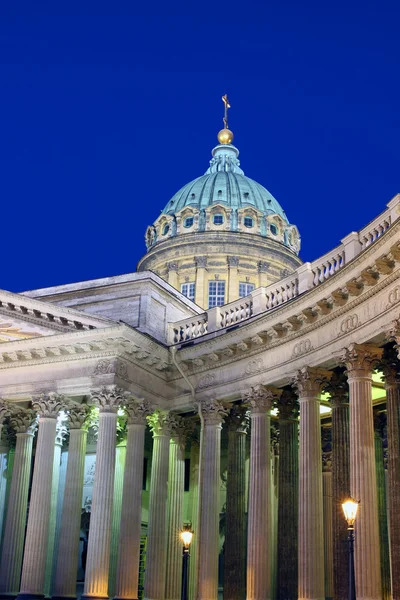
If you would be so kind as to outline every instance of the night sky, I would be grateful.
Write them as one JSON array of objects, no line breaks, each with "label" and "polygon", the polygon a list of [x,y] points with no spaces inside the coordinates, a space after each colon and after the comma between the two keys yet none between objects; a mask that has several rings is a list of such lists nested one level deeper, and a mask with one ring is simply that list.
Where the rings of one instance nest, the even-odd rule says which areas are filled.
[{"label": "night sky", "polygon": [[18,291],[132,272],[145,251],[144,234],[173,194],[183,185],[206,171],[223,117],[222,95],[228,93],[232,106],[229,121],[245,174],[263,184],[278,200],[302,236],[301,258],[312,261],[331,249],[350,231],[360,229],[385,208],[387,203],[400,189],[400,48],[399,39],[400,3],[396,1],[299,2],[295,1],[166,3],[125,1],[91,2],[29,2],[3,0],[0,5],[0,153],[1,255],[0,288]]}]

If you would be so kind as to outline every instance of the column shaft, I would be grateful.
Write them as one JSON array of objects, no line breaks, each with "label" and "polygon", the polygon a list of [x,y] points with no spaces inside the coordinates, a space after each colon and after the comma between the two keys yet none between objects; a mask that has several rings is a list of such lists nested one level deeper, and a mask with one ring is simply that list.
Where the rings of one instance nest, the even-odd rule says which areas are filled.
[{"label": "column shaft", "polygon": [[334,597],[333,588],[333,540],[332,517],[332,473],[329,471],[324,471],[322,475],[323,479],[323,501],[324,523],[324,557],[325,579],[325,596],[326,600],[330,600]]},{"label": "column shaft", "polygon": [[9,507],[6,518],[5,531],[0,570],[0,597],[10,595],[17,595],[19,591],[25,533],[29,483],[31,468],[33,436],[33,432],[17,433],[14,466],[9,499]]},{"label": "column shaft", "polygon": [[191,545],[190,550],[189,588],[189,596],[190,600],[197,600],[197,590],[198,580],[197,576],[198,572],[198,539],[199,525],[198,521],[199,515],[199,450],[200,450],[198,441],[192,441],[190,457],[190,466],[191,470],[190,477],[190,482],[191,500],[192,504],[191,509],[191,520],[194,531],[196,532]]},{"label": "column shaft", "polygon": [[118,553],[120,534],[120,530],[122,510],[122,501],[125,463],[126,463],[126,444],[120,444],[116,450],[116,462],[114,484],[113,513],[112,524],[112,532],[110,558],[109,577],[109,596],[111,597],[115,595],[116,591],[116,576],[118,557]]},{"label": "column shaft", "polygon": [[53,469],[52,486],[50,510],[49,521],[49,532],[47,548],[44,591],[45,596],[49,596],[51,592],[51,587],[55,541],[56,523],[57,511],[58,491],[60,475],[61,454],[62,446],[62,440],[59,440],[57,435],[54,452]]},{"label": "column shaft", "polygon": [[61,523],[55,583],[53,593],[53,598],[73,598],[76,594],[76,582],[78,563],[80,529],[81,521],[82,497],[87,434],[85,430],[71,428],[70,433],[69,446],[65,490]]},{"label": "column shaft", "polygon": [[170,442],[169,457],[168,500],[168,519],[167,552],[166,589],[165,596],[166,600],[179,600],[181,596],[182,572],[182,543],[179,536],[183,526],[184,492],[185,458],[185,447],[181,440],[177,437],[172,437]]},{"label": "column shaft", "polygon": [[138,596],[138,577],[140,546],[141,527],[142,499],[145,423],[136,423],[128,424],[125,467],[121,515],[121,520],[116,585],[116,598],[136,600]]},{"label": "column shaft", "polygon": [[91,518],[90,523],[84,594],[85,598],[108,598],[108,582],[112,525],[112,518],[116,443],[116,432],[117,416],[116,412],[105,412],[101,411],[99,417],[99,426],[96,459],[96,465],[93,489]]},{"label": "column shaft", "polygon": [[378,507],[379,523],[380,551],[381,578],[382,582],[382,600],[389,600],[391,597],[390,568],[389,543],[387,513],[386,490],[386,480],[384,464],[383,445],[383,440],[384,432],[379,430],[384,428],[384,422],[379,419],[378,414],[376,420],[375,441],[375,452],[377,480]]}]

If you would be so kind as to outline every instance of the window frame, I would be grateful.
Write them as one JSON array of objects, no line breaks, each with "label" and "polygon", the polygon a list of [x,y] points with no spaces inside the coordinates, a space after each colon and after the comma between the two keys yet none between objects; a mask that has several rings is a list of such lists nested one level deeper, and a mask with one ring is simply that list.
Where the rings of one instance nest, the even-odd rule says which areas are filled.
[{"label": "window frame", "polygon": [[[195,296],[195,290],[196,286],[194,281],[192,282],[186,282],[181,284],[181,293],[190,300],[194,302]],[[184,287],[186,286],[188,294],[184,292]],[[191,293],[191,288],[193,291],[193,296]]]},{"label": "window frame", "polygon": [[[253,228],[254,226],[254,218],[248,215],[245,215],[243,221],[243,223],[244,227],[249,228]],[[251,225],[246,224],[246,220],[249,220],[251,223]]]},{"label": "window frame", "polygon": [[[221,213],[217,213],[213,215],[213,224],[219,226],[224,224],[225,219],[223,214]],[[219,218],[220,216],[222,222],[218,223],[214,220],[218,217]]]},{"label": "window frame", "polygon": [[[247,282],[239,282],[239,298],[243,298],[248,296],[255,288],[255,284]],[[244,286],[244,291],[246,292],[245,294],[241,294],[241,286]]]},{"label": "window frame", "polygon": [[[225,280],[212,280],[208,282],[208,309],[213,308],[217,306],[223,306],[225,303],[226,284]],[[215,285],[215,294],[210,292]],[[215,302],[211,301],[215,298]]]},{"label": "window frame", "polygon": [[[193,227],[194,223],[194,217],[192,216],[188,216],[184,218],[183,226],[186,228],[190,228]],[[191,224],[189,225],[187,225],[187,221],[190,220],[191,220]]]}]

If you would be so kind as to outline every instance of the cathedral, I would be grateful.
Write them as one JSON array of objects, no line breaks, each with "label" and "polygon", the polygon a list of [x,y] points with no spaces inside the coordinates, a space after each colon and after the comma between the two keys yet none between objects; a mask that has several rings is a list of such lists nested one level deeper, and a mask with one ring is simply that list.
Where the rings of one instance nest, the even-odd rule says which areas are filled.
[{"label": "cathedral", "polygon": [[[270,191],[244,174],[227,120],[228,100],[224,95],[225,119],[205,173],[179,189],[145,233],[146,252],[134,273],[17,293],[0,290],[0,599],[105,600],[179,600],[184,597],[193,600],[348,600],[350,577],[348,531],[341,504],[351,497],[359,503],[354,529],[354,566],[356,595],[359,600],[400,599],[400,369],[398,359],[400,339],[400,194],[376,206],[376,219],[345,236],[337,247],[310,263],[300,260],[300,233]],[[183,529],[192,530],[188,576],[182,592],[182,533]]]}]

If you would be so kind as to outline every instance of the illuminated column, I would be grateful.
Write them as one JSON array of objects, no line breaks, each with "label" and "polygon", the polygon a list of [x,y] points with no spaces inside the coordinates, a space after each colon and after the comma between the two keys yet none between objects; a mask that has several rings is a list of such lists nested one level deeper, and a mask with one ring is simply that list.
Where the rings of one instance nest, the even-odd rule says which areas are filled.
[{"label": "illuminated column", "polygon": [[202,600],[215,600],[218,595],[218,573],[219,539],[220,483],[220,446],[222,422],[227,412],[217,400],[205,400],[201,407],[204,422],[203,437],[203,452],[201,469],[202,473],[199,524],[199,559],[198,598]]},{"label": "illuminated column", "polygon": [[45,596],[49,596],[51,591],[51,586],[54,558],[55,540],[57,509],[58,493],[60,474],[61,455],[62,447],[67,431],[65,426],[59,416],[57,422],[54,455],[53,466],[52,487],[50,513],[49,526],[49,535],[48,539],[44,590]]},{"label": "illuminated column", "polygon": [[323,501],[324,523],[324,559],[325,581],[325,596],[326,600],[330,600],[334,597],[333,590],[333,541],[332,518],[332,475],[330,461],[330,457],[323,456],[323,471],[322,475],[323,487]]},{"label": "illuminated column", "polygon": [[167,411],[157,411],[147,419],[153,434],[153,450],[151,474],[148,525],[148,535],[144,595],[147,600],[164,600],[165,594],[167,547],[167,511],[168,489],[169,446],[171,431],[171,417]]},{"label": "illuminated column", "polygon": [[400,600],[400,519],[396,516],[400,514],[400,365],[395,351],[387,351],[385,348],[383,367],[386,395],[387,425],[388,457],[387,471],[388,483],[389,525],[390,548],[391,562],[392,596],[394,600]]},{"label": "illuminated column", "polygon": [[188,426],[188,422],[179,417],[175,417],[171,432],[169,455],[168,502],[167,558],[166,581],[166,587],[165,596],[166,600],[178,600],[181,598],[182,576],[182,542],[180,538],[180,533],[183,529],[184,515],[184,489],[185,467],[185,446],[186,438],[190,430]]},{"label": "illuminated column", "polygon": [[10,426],[16,433],[16,443],[14,463],[5,527],[0,569],[0,597],[18,595],[21,573],[25,532],[29,485],[31,467],[33,438],[37,427],[37,417],[34,411],[29,410],[20,412],[10,418]]},{"label": "illuminated column", "polygon": [[229,271],[228,280],[228,296],[225,303],[231,302],[239,298],[239,282],[238,275],[239,257],[235,256],[228,256],[227,258]]},{"label": "illuminated column", "polygon": [[299,429],[298,418],[299,408],[296,395],[292,392],[284,390],[278,402],[279,414],[279,472],[278,495],[278,591],[280,600],[297,600],[298,578],[298,490],[299,485],[298,444],[298,435]]},{"label": "illuminated column", "polygon": [[112,529],[110,555],[108,592],[110,597],[115,596],[116,592],[116,576],[118,557],[118,551],[120,535],[121,518],[124,475],[126,460],[126,438],[121,441],[118,441],[116,449],[116,458],[114,484],[113,508]]},{"label": "illuminated column", "polygon": [[298,392],[300,407],[300,441],[299,464],[299,523],[298,556],[299,581],[298,596],[299,600],[320,600],[325,599],[323,508],[322,475],[321,437],[320,426],[320,395],[322,383],[331,376],[329,372],[313,368],[304,368],[297,373],[295,381]]},{"label": "illuminated column", "polygon": [[224,573],[224,599],[229,600],[241,600],[245,599],[246,579],[246,479],[245,475],[246,445],[246,435],[249,423],[249,417],[247,407],[240,405],[235,405],[230,411],[226,421],[228,428],[228,455],[227,476],[226,521]]},{"label": "illuminated column", "polygon": [[262,385],[256,385],[244,394],[244,399],[250,406],[251,421],[250,436],[250,470],[248,520],[247,569],[247,600],[269,600],[271,596],[272,581],[271,577],[272,561],[272,532],[271,485],[270,414],[274,399],[274,392]]},{"label": "illuminated column", "polygon": [[197,567],[198,547],[198,533],[199,529],[198,525],[199,511],[198,513],[199,503],[199,441],[198,437],[194,437],[191,442],[190,461],[190,486],[192,501],[191,521],[195,534],[190,547],[190,560],[189,583],[189,596],[190,600],[197,600],[197,575],[198,571]]},{"label": "illuminated column", "polygon": [[381,584],[377,486],[375,458],[372,400],[372,371],[376,363],[381,358],[382,350],[373,346],[352,344],[345,352],[343,359],[347,368],[350,393],[350,491],[353,498],[360,501],[355,528],[355,564],[356,592],[358,600],[378,600],[382,598]]},{"label": "illuminated column", "polygon": [[84,592],[83,598],[92,598],[101,599],[108,598],[108,582],[111,540],[116,446],[117,411],[124,399],[121,390],[104,388],[100,391],[92,392],[91,401],[99,406],[99,420],[98,439],[96,453],[96,465],[93,489],[91,515]]},{"label": "illuminated column", "polygon": [[43,394],[33,399],[32,406],[39,414],[39,428],[35,456],[32,486],[29,508],[29,513],[26,536],[19,598],[30,597],[44,597],[44,589],[51,506],[53,469],[57,420],[58,413],[62,409],[64,400],[62,396],[55,394]]},{"label": "illuminated column", "polygon": [[348,600],[349,580],[349,561],[347,535],[348,537],[347,523],[343,514],[342,505],[350,496],[350,468],[349,413],[348,384],[346,374],[334,371],[327,388],[329,392],[332,411],[332,495],[333,511],[332,515],[333,531],[333,582],[335,600]]},{"label": "illuminated column", "polygon": [[145,401],[137,401],[130,399],[125,406],[125,410],[128,417],[126,451],[121,517],[116,584],[116,599],[136,600],[138,592],[138,576],[140,547],[141,525],[144,449],[146,418],[151,412],[149,404]]},{"label": "illuminated column", "polygon": [[195,258],[196,268],[195,295],[195,303],[204,308],[207,309],[208,305],[208,290],[206,284],[206,278],[207,256],[200,256]]},{"label": "illuminated column", "polygon": [[76,576],[78,565],[80,527],[81,523],[82,499],[87,432],[83,427],[89,410],[88,405],[69,405],[67,414],[69,421],[70,434],[64,499],[62,513],[55,581],[52,599],[72,598],[76,597]]}]

